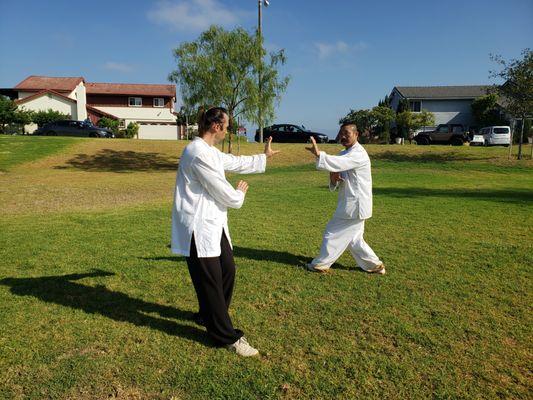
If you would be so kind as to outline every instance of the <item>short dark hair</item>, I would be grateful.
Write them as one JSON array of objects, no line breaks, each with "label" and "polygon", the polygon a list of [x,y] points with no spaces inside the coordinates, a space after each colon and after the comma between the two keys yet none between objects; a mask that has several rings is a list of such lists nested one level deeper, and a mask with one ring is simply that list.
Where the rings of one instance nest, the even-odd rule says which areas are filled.
[{"label": "short dark hair", "polygon": [[213,123],[222,123],[224,119],[224,115],[228,115],[227,109],[220,107],[211,107],[205,111],[201,110],[198,120],[199,122],[199,133],[202,134],[209,130]]},{"label": "short dark hair", "polygon": [[344,128],[342,127],[353,126],[353,131],[359,134],[359,132],[357,126],[354,122],[346,122],[342,123],[339,129],[340,129]]}]

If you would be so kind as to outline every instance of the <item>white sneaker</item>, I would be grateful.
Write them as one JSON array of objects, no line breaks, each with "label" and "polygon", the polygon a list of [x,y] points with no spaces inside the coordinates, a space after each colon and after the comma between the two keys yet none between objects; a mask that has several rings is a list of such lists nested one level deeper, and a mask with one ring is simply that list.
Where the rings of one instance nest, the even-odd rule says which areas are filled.
[{"label": "white sneaker", "polygon": [[306,265],[307,270],[314,272],[319,272],[324,273],[322,272],[326,272],[331,268],[328,266],[314,265],[310,263]]},{"label": "white sneaker", "polygon": [[227,346],[228,351],[233,351],[237,353],[239,355],[244,357],[248,357],[255,356],[259,354],[258,350],[249,345],[246,338],[244,336],[232,344]]}]

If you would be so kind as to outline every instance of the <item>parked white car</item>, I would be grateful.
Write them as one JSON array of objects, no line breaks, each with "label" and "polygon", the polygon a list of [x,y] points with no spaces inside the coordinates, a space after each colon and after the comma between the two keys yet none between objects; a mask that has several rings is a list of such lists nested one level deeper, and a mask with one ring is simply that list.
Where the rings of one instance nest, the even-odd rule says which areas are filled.
[{"label": "parked white car", "polygon": [[485,143],[484,136],[480,133],[476,133],[475,135],[474,133],[470,141],[470,146],[481,146],[485,145]]},{"label": "parked white car", "polygon": [[498,145],[509,146],[511,138],[511,131],[509,126],[492,126],[488,127],[485,127],[480,130],[480,134],[483,135],[484,141],[484,146]]}]

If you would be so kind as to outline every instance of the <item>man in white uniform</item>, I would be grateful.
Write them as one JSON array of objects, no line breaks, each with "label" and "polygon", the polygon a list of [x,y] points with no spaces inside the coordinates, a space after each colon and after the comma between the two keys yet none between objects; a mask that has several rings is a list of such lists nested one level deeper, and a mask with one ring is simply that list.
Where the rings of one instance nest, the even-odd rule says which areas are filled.
[{"label": "man in white uniform", "polygon": [[326,227],[319,255],[306,267],[310,270],[316,272],[326,272],[342,254],[348,248],[356,262],[357,266],[367,272],[372,273],[385,274],[385,268],[383,264],[363,238],[365,220],[372,216],[372,184],[370,159],[366,151],[357,141],[359,133],[355,124],[345,124],[341,126],[337,139],[346,148],[335,156],[319,151],[316,141],[312,138],[312,146],[306,149],[313,153],[317,158],[317,169],[330,171],[330,190],[333,191],[340,186],[336,211]]},{"label": "man in white uniform", "polygon": [[183,151],[178,168],[174,201],[172,212],[172,229],[171,248],[173,253],[185,255],[190,275],[199,301],[199,313],[208,333],[215,341],[242,356],[253,356],[258,354],[257,350],[250,346],[241,331],[234,329],[228,312],[234,285],[235,267],[227,220],[227,208],[240,208],[243,204],[248,187],[246,182],[240,180],[235,188],[225,179],[225,171],[237,173],[263,173],[266,167],[266,158],[278,152],[271,149],[271,138],[266,142],[264,154],[238,157],[223,153],[214,146],[224,139],[229,124],[228,113],[224,108],[216,107],[208,110],[200,117],[199,137],[195,138]]}]

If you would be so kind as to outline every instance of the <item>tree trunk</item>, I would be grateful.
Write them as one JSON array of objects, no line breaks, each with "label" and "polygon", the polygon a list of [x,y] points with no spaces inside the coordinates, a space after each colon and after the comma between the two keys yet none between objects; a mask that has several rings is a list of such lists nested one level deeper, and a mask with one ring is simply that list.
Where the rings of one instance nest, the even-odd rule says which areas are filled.
[{"label": "tree trunk", "polygon": [[524,123],[525,119],[526,118],[522,117],[521,131],[519,139],[518,157],[518,161],[522,159],[522,149],[523,139]]},{"label": "tree trunk", "polygon": [[513,118],[511,121],[511,129],[510,140],[508,156],[508,160],[510,160],[511,159],[513,142],[515,128],[516,126],[516,119]]},{"label": "tree trunk", "polygon": [[[531,148],[530,146],[530,159],[533,159],[533,139],[532,142],[530,144]],[[531,132],[531,127],[528,132],[526,132],[527,137],[529,137],[529,133]]]},{"label": "tree trunk", "polygon": [[232,133],[230,130],[229,134],[228,147],[228,153],[231,154],[232,154]]},{"label": "tree trunk", "polygon": [[229,116],[228,135],[228,153],[231,154],[232,154],[232,136],[234,124],[233,109],[229,110]]}]

